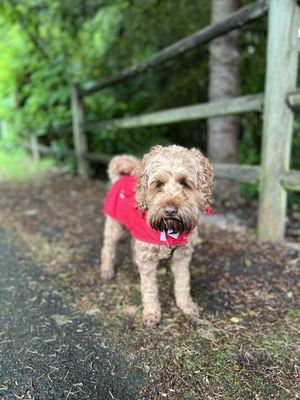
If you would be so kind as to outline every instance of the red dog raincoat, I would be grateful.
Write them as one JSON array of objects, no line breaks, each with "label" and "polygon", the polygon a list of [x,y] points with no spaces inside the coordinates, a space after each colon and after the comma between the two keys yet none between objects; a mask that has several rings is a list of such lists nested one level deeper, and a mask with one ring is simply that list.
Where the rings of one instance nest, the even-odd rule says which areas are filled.
[{"label": "red dog raincoat", "polygon": [[160,245],[175,246],[187,244],[187,234],[183,233],[183,234],[168,232],[160,232],[153,229],[148,225],[145,214],[138,209],[135,198],[136,178],[132,176],[124,176],[114,183],[107,194],[104,207],[104,213],[109,216],[115,219],[125,226],[134,237],[139,240],[145,242]]}]

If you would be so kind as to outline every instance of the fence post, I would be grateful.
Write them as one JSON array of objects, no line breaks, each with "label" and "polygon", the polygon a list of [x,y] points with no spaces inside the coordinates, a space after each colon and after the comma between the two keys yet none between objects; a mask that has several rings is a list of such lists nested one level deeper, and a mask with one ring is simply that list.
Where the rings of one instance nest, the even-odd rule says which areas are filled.
[{"label": "fence post", "polygon": [[300,9],[295,0],[270,0],[268,27],[267,63],[265,90],[264,123],[262,145],[261,179],[260,190],[258,232],[259,238],[264,241],[279,242],[284,239],[287,198],[287,194],[280,182],[280,175],[289,169],[293,123],[294,116],[286,101],[287,94],[296,89],[298,53],[298,38],[297,33],[300,26]]},{"label": "fence post", "polygon": [[38,141],[37,137],[35,133],[31,133],[30,136],[30,142],[32,158],[34,162],[38,162],[40,160],[40,156],[39,149]]},{"label": "fence post", "polygon": [[80,176],[87,178],[89,175],[89,165],[88,161],[84,157],[87,152],[87,139],[84,130],[83,126],[84,120],[84,112],[82,100],[79,95],[79,89],[77,83],[73,83],[72,86],[71,96],[72,112],[72,119],[73,135],[75,155],[77,166],[77,170]]}]

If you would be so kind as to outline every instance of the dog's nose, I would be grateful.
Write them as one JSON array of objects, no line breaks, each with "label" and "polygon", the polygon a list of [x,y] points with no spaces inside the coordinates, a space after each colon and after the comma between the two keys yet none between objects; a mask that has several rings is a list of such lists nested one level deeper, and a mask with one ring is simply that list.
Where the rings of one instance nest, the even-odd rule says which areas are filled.
[{"label": "dog's nose", "polygon": [[167,217],[173,217],[177,214],[177,210],[178,211],[176,206],[174,205],[169,204],[164,207],[164,212]]}]

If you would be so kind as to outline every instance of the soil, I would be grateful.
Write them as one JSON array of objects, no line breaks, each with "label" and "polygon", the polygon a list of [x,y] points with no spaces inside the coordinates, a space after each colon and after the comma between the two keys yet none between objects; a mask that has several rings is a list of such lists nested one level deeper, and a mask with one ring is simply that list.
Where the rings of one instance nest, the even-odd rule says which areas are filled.
[{"label": "soil", "polygon": [[[99,277],[99,258],[104,220],[101,211],[107,186],[106,181],[84,180],[70,175],[57,173],[34,181],[18,183],[0,183],[1,268],[0,356],[8,361],[1,364],[0,395],[4,398],[62,399],[67,398],[115,399],[137,398],[141,400],[172,399],[297,399],[299,391],[299,281],[300,247],[297,236],[290,234],[281,246],[258,242],[254,233],[256,205],[247,201],[231,199],[215,204],[216,216],[203,218],[200,238],[191,264],[192,294],[201,308],[201,318],[196,325],[184,317],[175,306],[172,285],[172,278],[167,261],[161,264],[158,273],[163,315],[158,329],[144,329],[141,319],[141,304],[138,273],[131,261],[129,236],[120,243],[116,278],[111,283],[103,284]],[[288,230],[294,233],[298,223],[293,213],[289,219]],[[40,397],[45,389],[48,396]]]}]

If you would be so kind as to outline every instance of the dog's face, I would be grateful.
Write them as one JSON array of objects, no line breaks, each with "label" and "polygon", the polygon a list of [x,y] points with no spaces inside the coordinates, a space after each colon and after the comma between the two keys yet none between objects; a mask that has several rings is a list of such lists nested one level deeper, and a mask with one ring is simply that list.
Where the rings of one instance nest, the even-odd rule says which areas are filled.
[{"label": "dog's face", "polygon": [[150,226],[156,230],[163,231],[170,230],[181,233],[188,232],[196,226],[199,220],[201,211],[205,210],[209,207],[213,184],[213,172],[208,160],[202,154],[198,149],[188,149],[174,145],[169,147],[156,146],[148,153],[144,157],[141,162],[137,172],[137,185],[136,198],[138,206],[142,211],[147,211],[147,219]]}]

